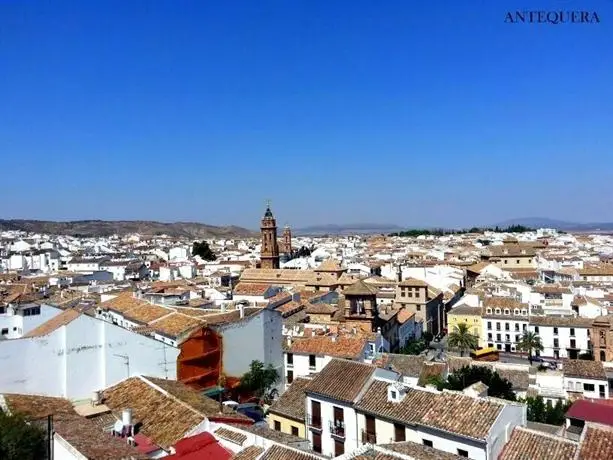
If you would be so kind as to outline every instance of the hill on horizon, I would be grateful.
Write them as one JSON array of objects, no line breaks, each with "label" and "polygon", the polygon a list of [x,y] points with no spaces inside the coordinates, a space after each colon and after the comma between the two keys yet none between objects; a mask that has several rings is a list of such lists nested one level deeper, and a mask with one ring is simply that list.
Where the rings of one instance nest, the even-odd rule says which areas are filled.
[{"label": "hill on horizon", "polygon": [[180,222],[168,223],[153,221],[117,221],[95,220],[60,221],[24,220],[23,219],[5,220],[0,219],[0,231],[24,231],[34,233],[88,237],[101,237],[115,235],[123,235],[135,233],[154,236],[163,234],[173,237],[180,237],[197,239],[216,238],[243,238],[257,236],[257,232],[238,226],[216,226],[192,222]]},{"label": "hill on horizon", "polygon": [[532,228],[553,228],[564,231],[608,231],[613,230],[613,222],[587,223],[582,223],[539,217],[526,217],[522,218],[509,219],[495,224],[499,227],[507,227],[513,225],[520,225]]}]

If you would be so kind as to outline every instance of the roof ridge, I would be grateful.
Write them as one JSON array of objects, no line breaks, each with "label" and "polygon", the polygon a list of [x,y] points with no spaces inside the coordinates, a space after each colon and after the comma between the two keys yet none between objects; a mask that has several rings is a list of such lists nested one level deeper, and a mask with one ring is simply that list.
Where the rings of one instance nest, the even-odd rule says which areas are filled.
[{"label": "roof ridge", "polygon": [[142,381],[150,386],[157,391],[163,394],[170,399],[171,399],[188,409],[197,414],[207,419],[209,417],[188,404],[176,397],[166,390],[152,382],[142,375],[136,376]]},{"label": "roof ridge", "polygon": [[515,429],[516,429],[545,437],[554,440],[560,441],[564,441],[578,446],[579,442],[560,436],[545,432],[537,430],[522,426],[516,426]]}]

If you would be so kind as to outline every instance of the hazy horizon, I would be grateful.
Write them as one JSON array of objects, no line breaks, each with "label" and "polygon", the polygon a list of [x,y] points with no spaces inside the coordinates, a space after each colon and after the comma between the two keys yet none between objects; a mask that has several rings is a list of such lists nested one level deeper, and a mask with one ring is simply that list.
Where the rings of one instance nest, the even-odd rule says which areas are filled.
[{"label": "hazy horizon", "polygon": [[[505,24],[505,13],[521,5],[481,0],[443,4],[394,0],[380,4],[364,0],[349,3],[300,1],[161,2],[111,0],[103,2],[1,2],[0,11],[3,23],[0,59],[5,65],[0,77],[0,150],[4,175],[0,218],[51,220],[149,220],[257,227],[269,198],[279,225],[298,227],[378,222],[406,227],[479,227],[524,216],[540,216],[571,222],[613,222],[613,196],[610,192],[613,131],[613,66],[607,56],[613,56],[613,1],[585,0],[579,8],[598,12],[601,24]],[[561,1],[532,1],[533,10],[561,10]]]}]

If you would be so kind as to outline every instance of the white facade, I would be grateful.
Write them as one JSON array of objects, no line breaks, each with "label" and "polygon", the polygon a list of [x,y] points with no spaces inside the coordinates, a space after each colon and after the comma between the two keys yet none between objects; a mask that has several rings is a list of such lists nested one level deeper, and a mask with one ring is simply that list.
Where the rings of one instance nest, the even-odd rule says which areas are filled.
[{"label": "white facade", "polygon": [[487,347],[492,346],[502,351],[513,352],[517,352],[517,344],[521,339],[522,333],[528,329],[528,321],[527,308],[524,316],[522,309],[516,312],[509,309],[499,309],[497,308],[494,315],[484,315],[482,322],[483,331],[482,336],[483,343],[487,343]]},{"label": "white facade", "polygon": [[569,392],[581,393],[584,398],[605,399],[609,399],[609,385],[607,380],[603,380],[564,376],[564,388]]},{"label": "white facade", "polygon": [[32,330],[61,313],[61,309],[45,304],[29,304],[29,305],[0,307],[0,339],[18,339]]},{"label": "white facade", "polygon": [[92,392],[113,385],[129,376],[142,374],[162,378],[176,378],[176,363],[179,352],[177,348],[166,346],[151,338],[136,334],[104,321],[99,320],[86,315],[81,315],[66,325],[55,330],[46,336],[14,340],[0,341],[0,359],[4,363],[3,371],[0,375],[0,393],[27,393],[75,399],[91,397]]},{"label": "white facade", "polygon": [[[589,352],[589,328],[585,327],[577,327],[538,325],[530,324],[529,330],[539,335],[544,349],[539,355],[558,359],[571,357],[576,360],[578,354]],[[570,355],[577,354],[574,356]]]}]

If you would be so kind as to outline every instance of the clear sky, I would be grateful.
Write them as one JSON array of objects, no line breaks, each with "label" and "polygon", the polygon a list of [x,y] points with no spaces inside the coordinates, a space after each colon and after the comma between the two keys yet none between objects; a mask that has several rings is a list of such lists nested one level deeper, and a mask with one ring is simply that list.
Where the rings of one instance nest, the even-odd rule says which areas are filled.
[{"label": "clear sky", "polygon": [[[491,224],[508,218],[538,216],[585,222],[613,220],[613,0],[462,0],[375,0],[71,1],[0,0],[0,218],[75,219],[145,219],[257,226],[268,197],[280,225],[374,222],[416,226],[428,225],[461,226]],[[596,10],[601,24],[504,24],[507,10]]]}]

